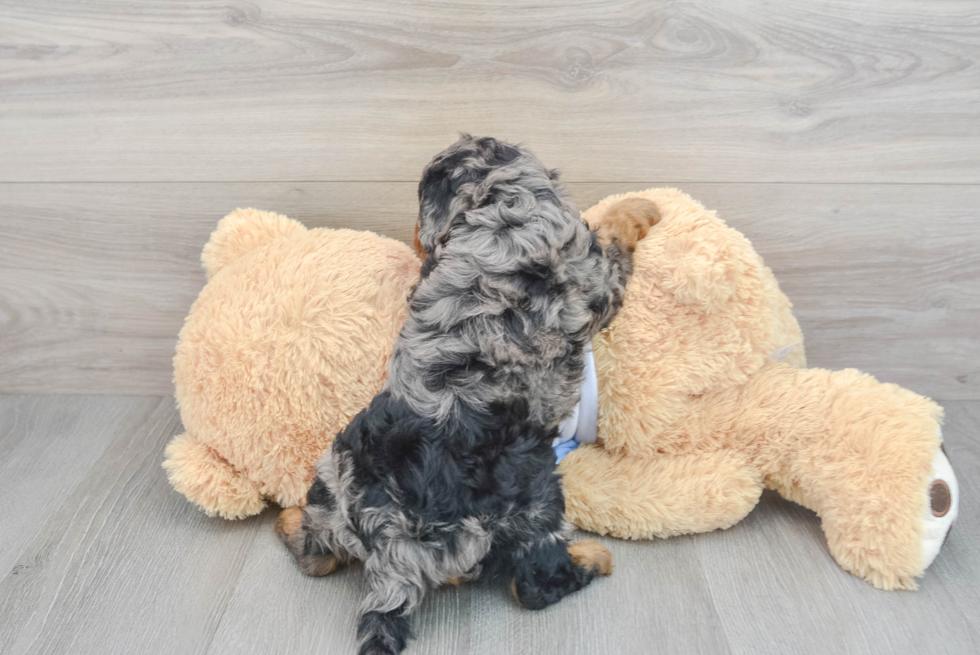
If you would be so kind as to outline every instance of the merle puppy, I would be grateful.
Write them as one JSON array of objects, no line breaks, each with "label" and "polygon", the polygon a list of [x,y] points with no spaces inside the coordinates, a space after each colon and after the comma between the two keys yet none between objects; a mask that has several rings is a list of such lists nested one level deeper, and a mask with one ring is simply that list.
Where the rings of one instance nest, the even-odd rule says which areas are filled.
[{"label": "merle puppy", "polygon": [[547,170],[528,150],[493,139],[464,136],[428,164],[419,186],[420,206],[416,243],[425,259],[419,284],[410,299],[410,313],[396,343],[383,391],[341,432],[319,463],[305,508],[283,510],[276,530],[307,575],[326,575],[351,558],[362,559],[371,587],[359,624],[360,653],[399,653],[410,635],[408,617],[430,587],[483,575],[506,576],[519,603],[539,610],[586,585],[596,576],[612,573],[611,554],[591,539],[569,545],[562,490],[551,445],[560,421],[573,411],[583,370],[583,348],[619,309],[636,242],[658,218],[655,205],[634,199],[615,208],[598,233],[589,230],[566,200],[556,172]]}]

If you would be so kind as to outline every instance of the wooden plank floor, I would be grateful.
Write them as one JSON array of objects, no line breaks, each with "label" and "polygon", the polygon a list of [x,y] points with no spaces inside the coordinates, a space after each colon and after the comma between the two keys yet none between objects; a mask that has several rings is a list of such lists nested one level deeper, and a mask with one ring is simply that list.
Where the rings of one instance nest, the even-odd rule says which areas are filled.
[{"label": "wooden plank floor", "polygon": [[[207,518],[170,488],[160,464],[165,444],[181,427],[170,398],[94,396],[0,396],[0,654],[94,653],[197,653],[213,655],[353,653],[355,615],[366,588],[359,566],[321,580],[303,577],[272,533],[274,510],[240,523]],[[915,592],[881,592],[839,569],[829,556],[815,515],[768,492],[751,516],[730,530],[661,541],[633,542],[602,539],[614,554],[616,573],[541,613],[519,610],[505,589],[482,583],[440,589],[427,598],[413,621],[417,636],[408,653],[450,655],[665,653],[975,653],[980,639],[980,483],[980,401],[947,402],[946,444],[962,483],[962,513],[940,556]]]}]

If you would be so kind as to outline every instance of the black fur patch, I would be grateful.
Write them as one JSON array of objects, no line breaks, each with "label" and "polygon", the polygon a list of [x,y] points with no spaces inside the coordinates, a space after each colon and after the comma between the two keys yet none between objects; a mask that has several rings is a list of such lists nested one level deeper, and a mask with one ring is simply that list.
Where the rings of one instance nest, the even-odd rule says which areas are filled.
[{"label": "black fur patch", "polygon": [[312,485],[307,494],[307,504],[312,505],[321,506],[328,510],[333,510],[336,506],[336,501],[333,495],[321,479],[315,478]]},{"label": "black fur patch", "polygon": [[362,655],[394,655],[401,652],[405,648],[407,641],[411,636],[411,631],[408,619],[403,610],[399,609],[391,612],[366,612],[360,619],[357,633],[361,643],[358,653]]},{"label": "black fur patch", "polygon": [[573,563],[565,544],[546,544],[534,549],[515,563],[515,573],[514,586],[519,602],[528,609],[537,610],[549,606],[569,594],[587,585],[596,575],[596,571],[578,566]]},{"label": "black fur patch", "polygon": [[555,470],[554,457],[550,444],[557,430],[547,430],[528,421],[526,403],[518,401],[510,405],[494,405],[489,413],[466,412],[453,421],[440,424],[417,415],[401,400],[391,398],[390,392],[383,391],[349,425],[336,439],[334,447],[338,453],[351,453],[356,479],[363,481],[364,505],[370,508],[396,502],[386,490],[392,486],[400,490],[399,508],[411,518],[426,522],[455,523],[474,515],[505,515],[511,506],[526,506],[536,498],[551,497],[560,503],[542,515],[540,523],[560,527],[564,508],[561,500],[560,479]]}]

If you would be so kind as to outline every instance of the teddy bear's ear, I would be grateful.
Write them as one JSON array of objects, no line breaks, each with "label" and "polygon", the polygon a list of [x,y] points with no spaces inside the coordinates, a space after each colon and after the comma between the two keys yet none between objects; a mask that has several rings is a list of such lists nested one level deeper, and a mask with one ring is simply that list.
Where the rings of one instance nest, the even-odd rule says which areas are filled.
[{"label": "teddy bear's ear", "polygon": [[203,250],[201,258],[209,280],[223,268],[248,252],[265,245],[273,240],[295,236],[306,232],[306,228],[298,222],[278,214],[249,208],[250,209],[237,209],[223,218],[219,223]]},{"label": "teddy bear's ear", "polygon": [[662,269],[666,275],[662,285],[673,293],[676,302],[708,313],[719,311],[736,293],[743,275],[748,270],[758,268],[757,256],[745,238],[731,230],[705,230],[695,229],[666,240],[664,246]]},{"label": "teddy bear's ear", "polygon": [[661,218],[660,223],[646,238],[649,242],[645,255],[638,249],[636,269],[657,270],[662,276],[662,288],[671,293],[679,304],[699,312],[713,312],[722,308],[734,295],[745,272],[759,266],[759,259],[747,239],[734,230],[728,228],[716,216],[691,197],[676,188],[654,188],[641,191],[609,196],[581,214],[593,230],[615,213],[608,211],[618,203],[635,198],[648,200],[654,205]]}]

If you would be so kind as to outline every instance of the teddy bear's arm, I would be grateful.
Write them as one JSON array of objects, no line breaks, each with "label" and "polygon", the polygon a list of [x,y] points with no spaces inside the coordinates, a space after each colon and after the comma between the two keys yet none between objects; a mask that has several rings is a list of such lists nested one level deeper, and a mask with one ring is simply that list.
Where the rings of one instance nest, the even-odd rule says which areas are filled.
[{"label": "teddy bear's arm", "polygon": [[756,505],[763,488],[761,478],[737,452],[719,451],[650,458],[641,458],[605,450],[601,446],[583,445],[564,458],[560,466],[565,484],[566,517],[582,529],[626,539],[659,538],[728,528],[744,518]]},{"label": "teddy bear's arm", "polygon": [[228,519],[237,519],[258,514],[265,506],[265,501],[256,487],[227,461],[206,445],[189,434],[181,434],[173,439],[166,449],[163,466],[173,487],[204,510],[208,516],[218,515]]}]

